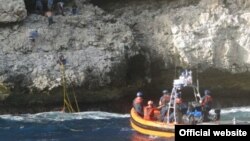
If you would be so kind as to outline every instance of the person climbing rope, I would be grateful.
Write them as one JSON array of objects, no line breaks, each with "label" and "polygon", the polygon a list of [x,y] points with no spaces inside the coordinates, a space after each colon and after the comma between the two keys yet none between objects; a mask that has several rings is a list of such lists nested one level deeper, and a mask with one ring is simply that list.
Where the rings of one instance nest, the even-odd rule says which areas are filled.
[{"label": "person climbing rope", "polygon": [[62,54],[59,56],[59,58],[57,62],[59,65],[65,65],[66,64],[66,60]]}]

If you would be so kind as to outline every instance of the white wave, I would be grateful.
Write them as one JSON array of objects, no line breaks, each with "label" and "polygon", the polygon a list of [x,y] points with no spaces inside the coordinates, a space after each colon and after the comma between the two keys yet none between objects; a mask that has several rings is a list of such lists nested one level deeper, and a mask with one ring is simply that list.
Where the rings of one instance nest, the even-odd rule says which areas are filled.
[{"label": "white wave", "polygon": [[73,113],[55,112],[46,112],[34,114],[29,114],[13,115],[7,114],[9,115],[0,115],[0,117],[1,119],[17,121],[28,122],[40,122],[53,121],[57,121],[76,120],[86,119],[101,120],[105,120],[117,118],[128,118],[129,116],[129,114],[123,114],[113,113],[98,111],[90,111],[86,112]]},{"label": "white wave", "polygon": [[125,114],[111,113],[107,112],[95,111],[91,111],[89,112],[83,112],[77,113],[74,115],[78,115],[79,119],[104,119],[119,118],[128,118],[129,116],[129,114]]},{"label": "white wave", "polygon": [[[0,115],[0,119],[17,121],[26,122],[35,122],[39,123],[39,122],[58,121],[77,120],[87,119],[98,120],[106,120],[118,118],[128,118],[129,116],[129,114],[123,114],[113,113],[98,111],[91,111],[75,113],[67,113],[58,111],[55,111],[51,112],[46,112],[34,114],[30,114],[12,115],[9,114],[5,115]],[[230,114],[231,115],[239,112],[242,113],[249,113],[250,115],[250,107],[230,107],[232,108],[227,108],[221,109],[221,113],[222,115],[226,115]]]},{"label": "white wave", "polygon": [[131,131],[131,128],[121,128],[120,131],[121,131],[124,132],[122,131],[128,132],[126,131]]},{"label": "white wave", "polygon": [[250,107],[233,107],[229,108],[226,108],[221,110],[221,114],[229,114],[239,112],[250,113]]},{"label": "white wave", "polygon": [[18,121],[22,121],[25,119],[22,117],[13,115],[7,114],[9,115],[1,115],[0,118],[2,119],[6,119]]}]

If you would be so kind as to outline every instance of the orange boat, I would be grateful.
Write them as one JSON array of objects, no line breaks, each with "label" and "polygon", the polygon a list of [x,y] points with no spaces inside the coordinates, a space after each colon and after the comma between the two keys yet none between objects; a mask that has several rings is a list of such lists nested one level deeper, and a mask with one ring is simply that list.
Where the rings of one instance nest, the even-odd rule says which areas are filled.
[{"label": "orange boat", "polygon": [[[152,135],[162,137],[166,137],[171,138],[169,137],[174,137],[175,132],[174,134],[175,129],[174,126],[176,126],[172,123],[168,123],[170,124],[164,122],[156,121],[151,121],[143,119],[142,117],[138,115],[134,108],[132,108],[130,114],[130,123],[133,129],[135,129],[137,132],[148,135]],[[158,113],[159,115],[159,110]],[[157,113],[156,114],[157,116]]]},{"label": "orange boat", "polygon": [[[218,124],[217,122],[220,118],[220,109],[214,109],[215,114],[210,114],[206,116],[208,120],[204,120],[204,117],[200,101],[201,101],[201,97],[199,91],[199,83],[197,79],[197,86],[193,85],[192,80],[191,72],[187,74],[189,75],[184,76],[180,76],[180,78],[174,80],[173,85],[172,91],[170,94],[170,100],[166,106],[168,107],[168,111],[166,115],[166,119],[168,120],[163,122],[159,121],[155,121],[147,120],[142,117],[138,114],[137,113],[134,108],[131,109],[130,114],[130,123],[133,129],[140,133],[148,135],[150,135],[162,137],[167,137],[167,138],[176,136],[175,135],[175,125],[178,124],[186,125],[195,124],[199,125],[210,124]],[[177,102],[178,92],[178,91],[183,89],[184,87],[188,87],[193,89],[194,94],[194,101],[188,103],[188,108],[187,108],[182,111],[178,110]],[[154,115],[159,116],[160,114],[159,110],[156,110]]]}]

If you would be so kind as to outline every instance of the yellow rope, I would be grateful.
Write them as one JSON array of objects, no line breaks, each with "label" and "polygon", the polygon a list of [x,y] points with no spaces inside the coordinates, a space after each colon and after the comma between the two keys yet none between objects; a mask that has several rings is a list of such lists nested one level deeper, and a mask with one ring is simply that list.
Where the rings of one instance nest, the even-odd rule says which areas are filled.
[{"label": "yellow rope", "polygon": [[62,81],[63,89],[63,100],[64,98],[63,105],[63,109],[67,108],[66,107],[65,99],[66,97],[66,88],[65,84],[66,86],[65,82],[64,71],[64,65],[59,66],[61,67],[60,71],[61,69],[61,76],[62,80],[60,81]]},{"label": "yellow rope", "polygon": [[74,112],[74,110],[72,106],[73,105],[69,105],[71,104],[66,100],[64,100],[64,102],[69,112]]},{"label": "yellow rope", "polygon": [[62,63],[61,68],[61,75],[62,79],[63,91],[63,106],[64,110],[66,107],[70,113],[71,111],[72,113],[73,109],[70,102],[66,89],[66,86],[65,73],[64,65]]},{"label": "yellow rope", "polygon": [[80,111],[78,103],[75,92],[74,87],[73,89],[73,95],[74,97],[77,110],[77,112],[81,112]]},{"label": "yellow rope", "polygon": [[[68,95],[67,92],[66,88],[66,84],[65,71],[64,66],[65,65],[61,64],[61,70],[60,68],[61,72],[62,81],[63,89],[63,100],[64,98],[63,103],[63,109],[67,108],[68,110],[68,112],[75,112],[74,108],[73,108]],[[79,109],[78,104],[77,104],[77,109],[79,113]],[[74,96],[76,103],[78,102],[76,100],[75,94]]]}]

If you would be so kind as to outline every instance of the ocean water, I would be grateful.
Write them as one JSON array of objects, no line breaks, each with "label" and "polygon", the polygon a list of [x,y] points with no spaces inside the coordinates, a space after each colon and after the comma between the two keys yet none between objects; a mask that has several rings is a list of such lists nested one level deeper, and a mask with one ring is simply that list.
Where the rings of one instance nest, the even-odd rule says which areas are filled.
[{"label": "ocean water", "polygon": [[[90,111],[86,112],[73,113],[55,112],[48,112],[33,114],[11,115],[0,115],[0,141],[170,141],[175,139],[167,139],[151,136],[142,135],[133,130],[130,126],[129,119],[129,114],[125,114],[111,113],[99,111]],[[229,108],[222,109],[221,114],[221,120],[231,120],[234,118],[239,121],[250,121],[250,107],[233,107]]]}]

